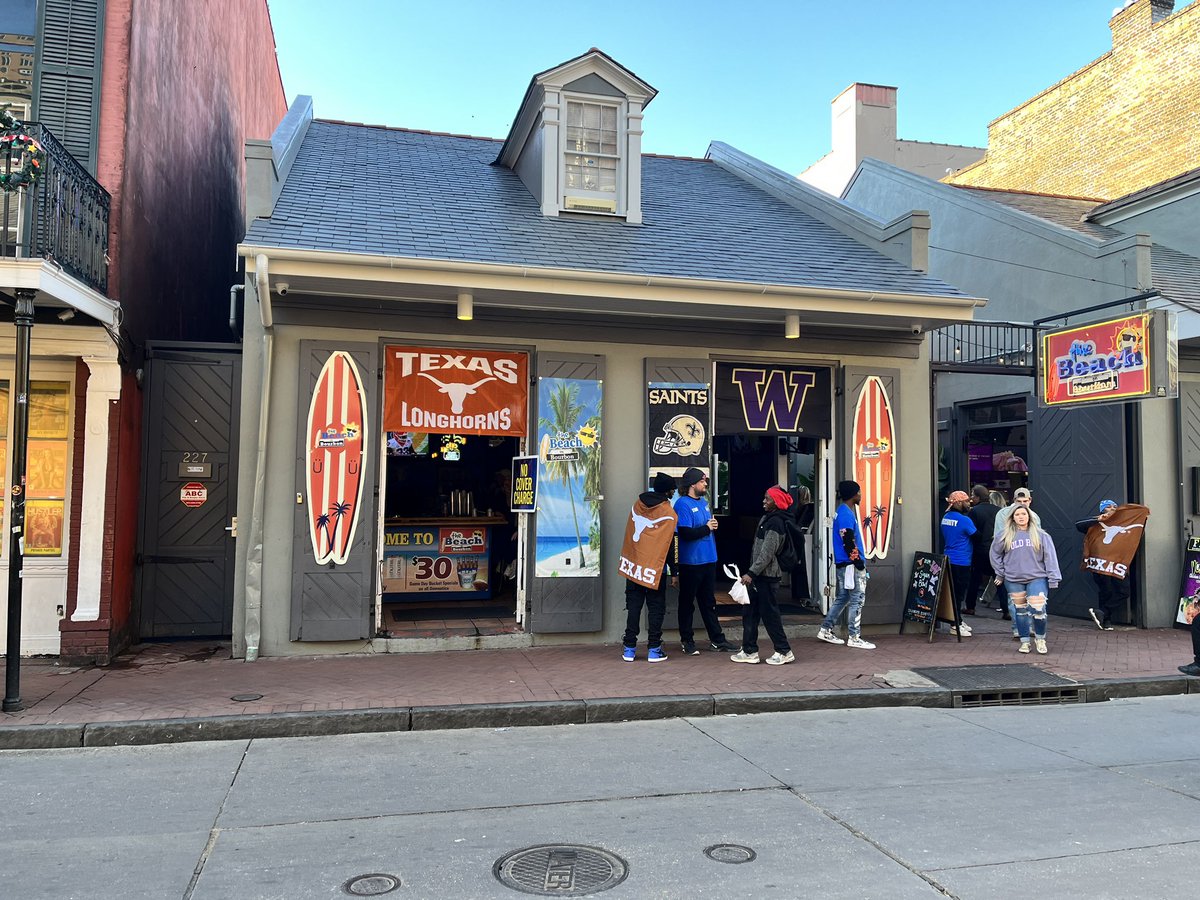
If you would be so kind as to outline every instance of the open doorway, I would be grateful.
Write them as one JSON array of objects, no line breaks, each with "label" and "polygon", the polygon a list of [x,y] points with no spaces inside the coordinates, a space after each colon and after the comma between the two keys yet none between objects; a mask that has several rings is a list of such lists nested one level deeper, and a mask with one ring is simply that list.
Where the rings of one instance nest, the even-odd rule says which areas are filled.
[{"label": "open doorway", "polygon": [[520,631],[516,618],[518,571],[520,557],[516,514],[510,512],[512,458],[520,454],[520,441],[514,437],[402,432],[388,432],[383,460],[383,530],[381,548],[380,636],[390,637],[480,636]]},{"label": "open doorway", "polygon": [[[803,486],[812,500],[803,510],[794,503],[791,509],[806,532],[805,548],[799,549],[802,563],[785,575],[778,592],[781,612],[787,615],[819,615],[819,542],[814,532],[820,521],[821,481],[821,442],[814,439],[792,436],[784,438],[773,434],[739,434],[714,436],[717,477],[714,510],[720,524],[716,536],[719,559],[723,562],[734,562],[744,571],[749,564],[757,525],[762,515],[763,493],[773,484],[785,484],[795,501]],[[740,615],[741,608],[719,592],[717,596],[720,616]]]}]

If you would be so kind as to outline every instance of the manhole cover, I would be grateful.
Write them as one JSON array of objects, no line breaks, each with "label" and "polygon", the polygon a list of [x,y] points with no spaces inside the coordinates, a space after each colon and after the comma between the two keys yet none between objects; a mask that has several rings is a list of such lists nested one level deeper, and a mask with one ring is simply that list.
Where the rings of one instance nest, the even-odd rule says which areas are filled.
[{"label": "manhole cover", "polygon": [[402,885],[400,879],[391,875],[379,873],[373,873],[355,877],[346,882],[343,886],[344,892],[352,896],[380,896],[396,890]]},{"label": "manhole cover", "polygon": [[750,847],[733,844],[718,844],[709,847],[704,850],[705,855],[711,859],[722,863],[739,864],[753,861],[757,856],[756,852]]},{"label": "manhole cover", "polygon": [[1074,686],[1075,682],[1047,672],[1035,666],[1020,664],[956,667],[917,668],[912,671],[930,679],[941,686],[956,691],[991,691],[1013,688],[1031,688],[1065,686]]},{"label": "manhole cover", "polygon": [[547,896],[581,896],[601,892],[621,883],[628,875],[628,865],[619,857],[602,849],[578,845],[557,844],[537,846],[515,851],[499,859],[494,865],[493,872],[496,878],[507,887],[526,893]]},{"label": "manhole cover", "polygon": [[259,693],[245,693],[243,694],[233,695],[230,699],[237,702],[250,702],[259,700],[263,698],[263,695]]}]

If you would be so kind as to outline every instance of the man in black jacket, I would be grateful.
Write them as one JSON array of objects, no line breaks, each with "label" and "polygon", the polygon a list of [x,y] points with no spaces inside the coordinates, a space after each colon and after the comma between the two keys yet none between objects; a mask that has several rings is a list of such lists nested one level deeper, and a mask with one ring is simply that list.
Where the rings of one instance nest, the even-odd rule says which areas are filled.
[{"label": "man in black jacket", "polygon": [[973,540],[971,572],[964,604],[967,615],[975,615],[977,601],[981,588],[995,577],[990,561],[990,549],[994,535],[995,523],[999,508],[990,501],[988,488],[980,484],[975,484],[971,491],[969,516],[976,529]]}]

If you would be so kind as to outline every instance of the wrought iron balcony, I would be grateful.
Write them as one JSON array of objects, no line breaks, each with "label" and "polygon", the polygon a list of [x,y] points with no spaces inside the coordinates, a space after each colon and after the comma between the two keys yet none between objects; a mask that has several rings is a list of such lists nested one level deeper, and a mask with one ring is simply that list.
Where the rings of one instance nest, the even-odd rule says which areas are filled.
[{"label": "wrought iron balcony", "polygon": [[930,360],[934,371],[952,371],[1030,375],[1034,373],[1035,356],[1038,334],[1036,327],[1030,324],[975,321],[947,326],[930,332]]},{"label": "wrought iron balcony", "polygon": [[[0,257],[43,258],[54,261],[67,273],[101,293],[107,293],[110,195],[45,127],[37,123],[26,123],[23,130],[37,139],[46,155],[43,171],[36,184],[18,191],[0,193]],[[0,166],[11,167],[14,161],[7,157]]]}]

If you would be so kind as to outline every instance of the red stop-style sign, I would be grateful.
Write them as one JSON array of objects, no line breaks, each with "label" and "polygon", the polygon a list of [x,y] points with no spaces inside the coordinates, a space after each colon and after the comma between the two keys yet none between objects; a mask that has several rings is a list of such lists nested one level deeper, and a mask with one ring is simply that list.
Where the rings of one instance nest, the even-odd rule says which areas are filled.
[{"label": "red stop-style sign", "polygon": [[208,495],[207,487],[201,483],[195,482],[190,482],[183,485],[180,490],[180,498],[182,503],[186,506],[195,508],[203,505],[207,501]]}]

